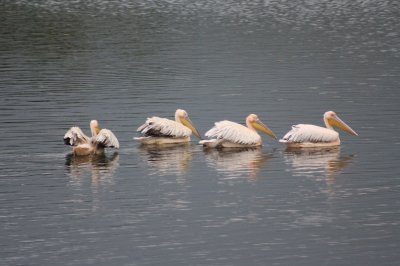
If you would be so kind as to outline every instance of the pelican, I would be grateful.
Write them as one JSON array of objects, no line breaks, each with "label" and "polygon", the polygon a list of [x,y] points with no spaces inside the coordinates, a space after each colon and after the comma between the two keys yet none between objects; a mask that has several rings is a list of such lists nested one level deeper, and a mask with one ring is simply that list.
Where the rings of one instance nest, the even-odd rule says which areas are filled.
[{"label": "pelican", "polygon": [[358,134],[349,126],[338,117],[335,112],[331,111],[324,112],[324,120],[326,128],[318,126],[307,124],[303,124],[293,125],[291,130],[279,141],[285,144],[289,147],[299,148],[306,147],[315,147],[336,146],[340,145],[339,133],[334,130],[333,127],[339,128],[352,135],[358,136]]},{"label": "pelican", "polygon": [[206,132],[205,136],[211,139],[199,141],[204,147],[215,148],[232,148],[255,147],[262,145],[262,141],[261,137],[256,130],[259,130],[265,133],[271,137],[277,139],[275,135],[266,125],[262,123],[258,116],[254,114],[250,114],[246,119],[246,123],[247,127],[237,123],[226,120],[218,122],[216,122],[213,128]]},{"label": "pelican", "polygon": [[119,144],[118,140],[114,134],[110,130],[106,129],[101,129],[97,120],[93,120],[90,122],[90,126],[92,137],[87,137],[79,127],[72,127],[68,130],[64,136],[64,143],[67,145],[73,146],[73,153],[76,155],[82,155],[101,154],[104,152],[104,148],[109,147],[119,149]]},{"label": "pelican", "polygon": [[157,117],[155,116],[147,119],[145,123],[136,130],[145,136],[141,137],[135,137],[134,139],[139,141],[143,144],[167,144],[186,143],[190,141],[190,136],[193,134],[201,140],[201,136],[189,118],[188,114],[185,110],[177,109],[175,113],[175,121],[169,119]]}]

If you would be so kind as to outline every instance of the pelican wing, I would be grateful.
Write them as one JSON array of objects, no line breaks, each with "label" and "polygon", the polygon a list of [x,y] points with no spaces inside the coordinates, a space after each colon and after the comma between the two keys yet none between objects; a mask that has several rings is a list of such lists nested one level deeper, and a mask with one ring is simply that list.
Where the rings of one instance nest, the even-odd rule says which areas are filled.
[{"label": "pelican wing", "polygon": [[99,133],[95,136],[93,138],[93,142],[101,145],[105,147],[119,148],[119,142],[118,140],[111,130],[105,129],[101,129]]},{"label": "pelican wing", "polygon": [[146,136],[157,137],[189,137],[193,133],[190,129],[183,125],[179,123],[172,120],[167,119],[158,117],[152,117],[147,119],[145,123],[136,130],[140,132]]},{"label": "pelican wing", "polygon": [[252,144],[256,144],[260,142],[261,138],[257,133],[244,126],[234,122],[223,120],[225,121],[216,122],[214,127],[207,131],[205,135],[210,138],[217,139],[223,139],[229,141],[233,143],[250,145]]},{"label": "pelican wing", "polygon": [[334,141],[338,139],[339,135],[336,131],[322,127],[306,124],[300,124],[296,125],[293,125],[291,130],[280,140],[280,142],[287,143],[307,143],[305,142],[313,143],[330,142]]},{"label": "pelican wing", "polygon": [[89,137],[84,134],[82,130],[78,127],[71,127],[66,133],[64,136],[64,143],[67,145],[73,146],[77,146],[81,144],[89,143],[90,139]]}]

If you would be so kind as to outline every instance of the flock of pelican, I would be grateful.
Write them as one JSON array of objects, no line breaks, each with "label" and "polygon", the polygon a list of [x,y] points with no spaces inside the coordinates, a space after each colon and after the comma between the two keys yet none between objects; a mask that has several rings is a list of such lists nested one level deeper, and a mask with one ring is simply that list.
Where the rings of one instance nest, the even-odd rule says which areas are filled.
[{"label": "flock of pelican", "polygon": [[[256,131],[261,131],[277,141],[276,135],[261,121],[257,115],[253,114],[248,115],[246,119],[246,126],[227,120],[216,122],[212,128],[204,134],[208,139],[204,140],[189,118],[188,114],[185,110],[179,109],[175,113],[175,120],[172,120],[155,116],[147,119],[137,130],[143,136],[133,138],[142,144],[147,145],[177,144],[190,142],[192,134],[200,139],[200,144],[207,148],[233,148],[256,147],[263,145],[261,136]],[[339,133],[334,130],[334,126],[352,135],[359,136],[356,132],[344,122],[332,111],[327,111],[323,117],[326,128],[308,124],[300,124],[294,125],[290,131],[285,134],[279,142],[286,144],[290,148],[325,147],[340,145]],[[99,154],[103,153],[105,148],[119,148],[119,144],[118,140],[112,131],[107,129],[101,129],[97,120],[90,121],[91,137],[86,136],[79,127],[73,127],[68,130],[64,137],[64,143],[73,147],[73,153],[76,155],[82,155]]]}]

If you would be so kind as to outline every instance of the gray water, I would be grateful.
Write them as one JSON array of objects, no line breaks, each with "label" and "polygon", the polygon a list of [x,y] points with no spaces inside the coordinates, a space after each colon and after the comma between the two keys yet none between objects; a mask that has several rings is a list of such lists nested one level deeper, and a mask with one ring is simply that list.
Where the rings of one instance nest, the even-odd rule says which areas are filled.
[{"label": "gray water", "polygon": [[[121,1],[1,0],[0,8],[0,265],[397,265],[400,258],[400,168],[399,164],[400,130],[400,9],[398,1],[355,1],[351,0],[317,1],[225,1],[219,0]],[[190,145],[162,149],[140,147],[132,138],[137,136],[135,130],[150,116],[172,117],[177,108],[185,108],[202,135],[217,121],[226,119],[242,123],[249,113],[256,113],[280,138],[296,123],[323,124],[322,114],[332,109],[360,135],[354,137],[341,132],[342,146],[336,149],[290,151],[266,135],[262,135],[265,145],[260,149],[229,151],[204,151],[195,138]],[[112,130],[120,140],[121,148],[96,158],[74,158],[61,139],[70,126],[78,126],[88,133],[90,119],[98,119],[101,126]]]}]

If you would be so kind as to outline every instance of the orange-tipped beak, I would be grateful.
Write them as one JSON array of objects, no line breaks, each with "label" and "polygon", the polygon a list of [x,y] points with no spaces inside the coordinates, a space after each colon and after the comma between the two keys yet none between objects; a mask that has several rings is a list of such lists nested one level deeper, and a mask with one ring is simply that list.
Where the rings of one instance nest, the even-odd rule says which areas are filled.
[{"label": "orange-tipped beak", "polygon": [[277,140],[277,138],[276,136],[264,123],[259,120],[256,120],[258,121],[252,123],[252,124],[254,128],[263,132],[272,138],[276,140]]},{"label": "orange-tipped beak", "polygon": [[337,116],[332,117],[334,118],[329,118],[327,119],[329,124],[332,126],[339,128],[348,133],[352,135],[358,136],[358,134],[349,126]]},{"label": "orange-tipped beak", "polygon": [[181,120],[182,124],[189,128],[192,132],[197,138],[201,139],[200,133],[198,131],[194,126],[191,120],[187,117],[183,117],[179,120]]}]

